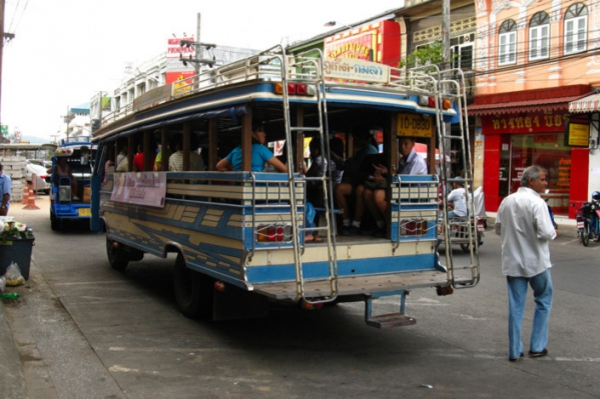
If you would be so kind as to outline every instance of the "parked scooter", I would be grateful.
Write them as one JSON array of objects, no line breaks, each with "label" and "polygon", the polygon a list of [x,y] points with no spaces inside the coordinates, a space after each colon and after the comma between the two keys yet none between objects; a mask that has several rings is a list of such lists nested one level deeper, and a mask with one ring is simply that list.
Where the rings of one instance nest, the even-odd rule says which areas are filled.
[{"label": "parked scooter", "polygon": [[594,240],[596,242],[600,242],[600,192],[594,191],[592,194],[592,201],[584,203],[578,211],[576,215],[578,234],[583,245],[588,247],[590,239]]}]

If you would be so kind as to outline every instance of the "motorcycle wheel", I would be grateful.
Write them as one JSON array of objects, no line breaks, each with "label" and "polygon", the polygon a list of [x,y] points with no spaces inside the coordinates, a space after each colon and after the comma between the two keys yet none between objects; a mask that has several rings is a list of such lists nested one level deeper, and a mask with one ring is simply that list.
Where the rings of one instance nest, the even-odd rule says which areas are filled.
[{"label": "motorcycle wheel", "polygon": [[589,244],[589,226],[585,225],[584,225],[583,229],[580,229],[580,234],[581,240],[583,245],[587,247]]}]

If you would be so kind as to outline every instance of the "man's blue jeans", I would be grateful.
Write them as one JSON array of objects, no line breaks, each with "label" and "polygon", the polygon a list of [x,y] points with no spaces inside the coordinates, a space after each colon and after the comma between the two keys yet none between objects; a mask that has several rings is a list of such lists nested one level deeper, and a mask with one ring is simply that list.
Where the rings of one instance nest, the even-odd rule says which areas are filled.
[{"label": "man's blue jeans", "polygon": [[507,276],[507,281],[509,301],[509,358],[518,358],[523,351],[523,345],[521,339],[521,331],[527,293],[528,288],[528,284],[532,287],[536,304],[535,309],[529,350],[533,352],[540,352],[546,347],[548,340],[548,321],[552,305],[553,287],[551,277],[550,268],[545,271],[535,276],[528,278]]}]

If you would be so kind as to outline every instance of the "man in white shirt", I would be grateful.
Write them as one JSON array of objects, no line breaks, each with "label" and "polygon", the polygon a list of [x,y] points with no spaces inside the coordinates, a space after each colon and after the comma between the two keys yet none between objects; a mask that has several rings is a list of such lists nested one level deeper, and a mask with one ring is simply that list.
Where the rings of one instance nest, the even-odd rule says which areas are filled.
[{"label": "man in white shirt", "polygon": [[467,209],[465,201],[465,190],[463,182],[456,181],[454,184],[454,188],[448,196],[447,201],[452,202],[453,206],[453,210],[448,212],[448,218],[467,217]]},{"label": "man in white shirt", "polygon": [[556,238],[558,234],[552,224],[547,205],[540,195],[547,189],[546,170],[538,166],[529,166],[523,173],[521,180],[521,187],[514,193],[504,199],[498,210],[495,228],[497,234],[502,236],[502,271],[507,277],[509,304],[509,361],[515,362],[524,356],[521,338],[521,329],[527,293],[527,284],[532,287],[536,303],[529,349],[529,357],[539,357],[547,355],[546,345],[548,341],[548,320],[551,310],[553,289],[550,271],[551,267],[548,242]]},{"label": "man in white shirt", "polygon": [[415,139],[411,137],[400,137],[399,150],[401,156],[398,167],[398,174],[411,175],[426,175],[428,171],[426,162],[423,157],[418,154],[414,151]]}]

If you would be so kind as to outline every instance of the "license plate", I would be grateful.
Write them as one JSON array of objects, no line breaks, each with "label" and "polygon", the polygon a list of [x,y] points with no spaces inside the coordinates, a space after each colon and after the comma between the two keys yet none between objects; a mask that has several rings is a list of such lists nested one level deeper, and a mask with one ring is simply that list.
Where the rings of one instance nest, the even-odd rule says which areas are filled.
[{"label": "license plate", "polygon": [[78,216],[83,217],[90,217],[91,215],[91,208],[78,208]]},{"label": "license plate", "polygon": [[483,225],[478,225],[477,228],[478,232],[484,232],[484,230],[485,230]]},{"label": "license plate", "polygon": [[579,229],[583,229],[584,227],[584,222],[577,222],[577,228]]}]

